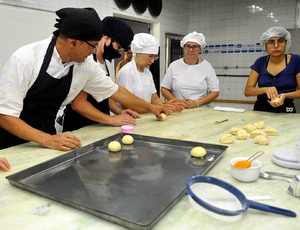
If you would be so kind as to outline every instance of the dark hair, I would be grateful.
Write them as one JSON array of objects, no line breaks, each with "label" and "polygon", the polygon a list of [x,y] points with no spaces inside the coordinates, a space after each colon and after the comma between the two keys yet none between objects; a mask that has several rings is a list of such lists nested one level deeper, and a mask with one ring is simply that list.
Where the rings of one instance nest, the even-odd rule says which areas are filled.
[{"label": "dark hair", "polygon": [[132,49],[131,48],[130,46],[124,49],[126,50],[123,51],[127,52]]}]

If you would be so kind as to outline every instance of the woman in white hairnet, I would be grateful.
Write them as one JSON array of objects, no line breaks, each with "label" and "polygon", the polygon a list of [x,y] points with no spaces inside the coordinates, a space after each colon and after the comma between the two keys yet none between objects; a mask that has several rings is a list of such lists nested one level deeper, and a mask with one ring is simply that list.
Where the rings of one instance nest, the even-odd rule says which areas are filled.
[{"label": "woman in white hairnet", "polygon": [[251,71],[244,92],[245,96],[258,96],[253,110],[280,113],[295,113],[296,111],[294,104],[293,99],[300,98],[300,55],[288,54],[286,52],[289,48],[291,44],[291,34],[285,29],[281,27],[271,27],[261,35],[260,41],[268,54],[269,55],[258,58],[251,67]]},{"label": "woman in white hairnet", "polygon": [[[154,63],[154,61],[158,59],[159,43],[155,37],[149,34],[145,33],[139,33],[135,35],[131,44],[131,49],[133,53],[133,57],[131,61],[124,66],[118,73],[117,84],[120,86],[124,87],[136,96],[137,96],[152,104],[157,105],[161,105],[165,107],[170,112],[177,111],[181,111],[183,108],[182,103],[178,103],[174,100],[168,102],[164,102],[158,97],[156,88],[154,83],[152,74],[149,69],[150,65]],[[139,113],[144,113],[149,112],[141,108],[135,108],[135,111]]]},{"label": "woman in white hairnet", "polygon": [[184,108],[197,108],[200,106],[207,105],[219,96],[219,81],[211,64],[204,59],[199,57],[199,54],[206,45],[204,34],[195,32],[190,33],[183,38],[180,43],[181,46],[184,50],[184,57],[171,63],[165,75],[161,84],[161,91],[163,96],[168,100],[176,98],[180,99],[184,104]]}]

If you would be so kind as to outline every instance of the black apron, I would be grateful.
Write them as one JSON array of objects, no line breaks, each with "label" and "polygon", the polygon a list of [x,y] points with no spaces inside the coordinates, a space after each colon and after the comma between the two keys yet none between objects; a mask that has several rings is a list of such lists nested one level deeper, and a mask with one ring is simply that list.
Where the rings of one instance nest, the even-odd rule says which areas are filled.
[{"label": "black apron", "polygon": [[[62,117],[63,115],[62,124],[63,128],[63,132],[76,130],[77,129],[90,125],[99,123],[94,121],[93,121],[85,117],[73,110],[70,104],[65,107]],[[107,98],[100,102],[98,102],[94,99],[92,95],[88,94],[87,100],[96,108],[100,111],[110,116],[109,99]],[[109,76],[109,72],[105,61],[105,65]],[[95,61],[97,61],[96,57],[97,56],[93,55]]]},{"label": "black apron", "polygon": [[[44,132],[51,134],[56,134],[55,123],[56,116],[59,109],[62,103],[68,95],[70,88],[72,80],[73,74],[73,66],[71,66],[69,71],[67,75],[60,79],[56,79],[51,76],[46,72],[52,57],[53,50],[57,39],[53,37],[47,49],[46,54],[44,59],[38,76],[36,80],[30,88],[27,93],[24,99],[23,104],[23,109],[20,115],[20,119],[24,121],[29,125]],[[29,141],[27,141],[19,138],[10,133],[2,128],[0,128],[0,149],[6,148],[24,143]]]}]

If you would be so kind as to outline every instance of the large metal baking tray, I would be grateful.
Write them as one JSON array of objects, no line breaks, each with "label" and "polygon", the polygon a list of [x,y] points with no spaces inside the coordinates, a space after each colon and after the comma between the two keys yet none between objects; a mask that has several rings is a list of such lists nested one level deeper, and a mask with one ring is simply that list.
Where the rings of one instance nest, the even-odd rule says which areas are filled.
[{"label": "large metal baking tray", "polygon": [[[122,145],[122,150],[117,153],[111,153],[107,147],[108,143],[113,140],[121,142],[122,134],[116,134],[88,145],[27,169],[6,177],[9,181],[13,185],[78,209],[132,229],[151,229],[158,220],[185,194],[187,177],[193,175],[203,175],[211,169],[226,151],[227,146],[180,140],[161,138],[132,134],[135,141],[132,145]],[[190,156],[191,148],[202,145],[207,151],[207,156],[203,159],[196,160]]]}]

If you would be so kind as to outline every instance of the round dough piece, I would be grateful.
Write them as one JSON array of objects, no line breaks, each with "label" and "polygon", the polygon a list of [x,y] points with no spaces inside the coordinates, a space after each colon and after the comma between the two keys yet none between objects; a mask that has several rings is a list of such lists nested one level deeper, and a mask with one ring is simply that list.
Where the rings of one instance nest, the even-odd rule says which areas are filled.
[{"label": "round dough piece", "polygon": [[278,98],[275,99],[270,101],[274,103],[275,101],[277,103],[281,100]]},{"label": "round dough piece", "polygon": [[237,127],[233,127],[230,129],[230,133],[233,135],[237,135],[237,132],[241,129]]},{"label": "round dough piece", "polygon": [[236,139],[241,140],[246,140],[248,137],[248,135],[246,131],[247,130],[241,129],[239,130],[238,130],[237,134]]},{"label": "round dough piece", "polygon": [[108,149],[113,152],[117,152],[121,150],[121,144],[117,141],[111,141],[108,145]]},{"label": "round dough piece", "polygon": [[134,142],[134,138],[130,135],[124,135],[122,139],[122,143],[126,145],[129,145],[133,143]]},{"label": "round dough piece", "polygon": [[220,139],[220,143],[225,144],[232,144],[234,142],[234,138],[233,135],[229,134],[225,134],[221,136]]},{"label": "round dough piece", "polygon": [[258,130],[254,130],[250,133],[250,137],[252,138],[256,138],[254,137],[261,135],[267,136],[267,135],[264,131],[260,130],[256,129]]},{"label": "round dough piece", "polygon": [[261,145],[267,145],[269,144],[269,140],[268,140],[267,136],[263,135],[259,135],[254,138],[254,143]]},{"label": "round dough piece", "polygon": [[249,133],[252,132],[252,131],[257,129],[256,126],[255,126],[251,124],[247,124],[249,125],[245,125],[243,128]]},{"label": "round dough piece", "polygon": [[255,125],[257,129],[261,129],[265,128],[265,122],[263,121],[261,121],[254,124]]},{"label": "round dough piece", "polygon": [[267,127],[265,130],[265,133],[269,136],[276,136],[277,134],[277,130],[276,129],[271,127]]},{"label": "round dough piece", "polygon": [[198,146],[199,147],[194,147],[191,151],[191,156],[196,158],[200,158],[205,156],[207,154],[206,150],[202,147]]},{"label": "round dough piece", "polygon": [[160,115],[162,116],[162,120],[160,121],[165,121],[167,117],[166,114],[162,113]]}]

